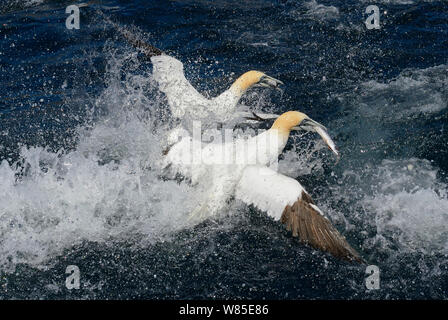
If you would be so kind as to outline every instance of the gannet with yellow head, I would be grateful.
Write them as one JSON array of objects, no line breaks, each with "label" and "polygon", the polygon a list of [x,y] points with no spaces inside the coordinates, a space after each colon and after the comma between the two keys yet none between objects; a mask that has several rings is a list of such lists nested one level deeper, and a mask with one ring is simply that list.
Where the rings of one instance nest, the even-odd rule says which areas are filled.
[{"label": "gannet with yellow head", "polygon": [[184,68],[182,62],[168,55],[163,54],[151,57],[151,61],[153,65],[153,77],[158,84],[159,90],[166,95],[171,112],[177,118],[192,120],[206,120],[209,122],[218,122],[225,123],[236,116],[237,106],[240,99],[245,92],[251,88],[258,87],[278,88],[282,82],[259,71],[252,70],[243,74],[225,91],[215,98],[209,99],[205,97],[197,91],[185,77]]},{"label": "gannet with yellow head", "polygon": [[[153,65],[153,78],[158,84],[160,91],[166,95],[171,112],[178,119],[184,120],[189,124],[194,120],[206,120],[211,124],[218,123],[226,123],[232,120],[244,118],[249,112],[243,111],[236,112],[238,103],[243,94],[251,88],[256,87],[278,88],[283,82],[265,74],[264,72],[252,70],[243,74],[225,91],[215,98],[209,99],[205,97],[197,91],[185,77],[183,63],[177,59],[164,53],[163,51],[141,40],[134,34],[114,22],[100,11],[97,13],[108,23],[114,27],[119,34],[133,46],[142,52],[148,60],[149,58]],[[268,115],[276,117],[278,115]]]},{"label": "gannet with yellow head", "polygon": [[232,142],[223,144],[209,143],[203,146],[197,140],[189,136],[183,138],[171,147],[164,160],[166,166],[178,173],[190,178],[192,182],[202,189],[206,195],[206,199],[192,214],[193,218],[203,219],[213,215],[227,206],[229,200],[235,198],[266,212],[270,217],[285,224],[295,237],[317,249],[327,252],[337,257],[348,260],[362,262],[361,257],[348,243],[316,205],[310,196],[297,180],[291,178],[276,172],[273,168],[285,146],[292,130],[300,130],[315,131],[319,133],[333,151],[338,154],[324,126],[309,118],[306,114],[296,111],[289,111],[277,118],[270,129],[248,139],[238,139]]}]

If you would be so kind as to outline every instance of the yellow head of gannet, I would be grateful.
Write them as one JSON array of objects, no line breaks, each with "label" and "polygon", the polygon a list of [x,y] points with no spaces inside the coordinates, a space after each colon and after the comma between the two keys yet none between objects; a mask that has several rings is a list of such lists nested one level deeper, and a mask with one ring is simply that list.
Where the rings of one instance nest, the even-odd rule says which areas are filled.
[{"label": "yellow head of gannet", "polygon": [[258,71],[251,71],[247,72],[238,78],[228,89],[217,96],[210,99],[199,93],[185,77],[183,63],[173,57],[164,54],[151,57],[151,61],[153,65],[153,78],[158,83],[160,91],[166,95],[170,109],[174,117],[186,120],[207,120],[208,124],[218,122],[225,123],[234,118],[240,98],[248,89],[254,86],[274,87],[277,88],[282,82]]},{"label": "yellow head of gannet", "polygon": [[[318,133],[327,145],[329,149],[335,153],[339,158],[339,154],[334,143],[328,134],[326,127],[316,121],[313,120],[303,113],[298,111],[289,111],[284,113],[275,120],[271,128],[271,129],[279,131],[277,132],[285,138],[283,139],[288,139],[291,131],[294,130],[299,130],[312,131]],[[259,117],[257,118],[263,120],[263,119]]]},{"label": "yellow head of gannet", "polygon": [[[100,12],[98,12],[101,16],[104,19],[117,30],[119,34],[133,46],[143,52],[151,61],[153,65],[153,78],[159,84],[159,88],[166,96],[173,116],[181,119],[186,118],[189,120],[215,119],[216,120],[221,119],[221,124],[238,117],[238,113],[235,112],[238,103],[242,95],[250,88],[256,86],[273,88],[277,88],[284,83],[259,71],[250,71],[245,73],[237,79],[229,89],[212,99],[207,98],[197,91],[185,77],[184,72],[183,63],[175,58],[165,54],[162,50],[151,45],[138,38],[137,36],[114,22],[109,18]],[[244,116],[246,112],[241,112],[240,116]]]},{"label": "yellow head of gannet", "polygon": [[309,117],[305,114],[301,112],[295,111],[289,111],[284,113],[275,120],[271,128],[279,131],[279,133],[289,136],[291,130],[295,127],[301,124],[304,119],[309,119]]},{"label": "yellow head of gannet", "polygon": [[278,88],[283,82],[279,80],[267,75],[260,71],[252,70],[247,72],[242,75],[232,84],[231,88],[236,94],[241,95],[245,93],[249,89],[253,87],[261,87]]}]

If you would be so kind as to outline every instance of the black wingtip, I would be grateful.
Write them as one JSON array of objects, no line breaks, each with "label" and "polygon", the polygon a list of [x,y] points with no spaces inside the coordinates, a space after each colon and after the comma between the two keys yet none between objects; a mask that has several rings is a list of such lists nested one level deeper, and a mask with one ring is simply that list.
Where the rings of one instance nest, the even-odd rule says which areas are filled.
[{"label": "black wingtip", "polygon": [[109,24],[130,44],[134,47],[142,51],[145,56],[149,58],[156,56],[162,55],[163,51],[137,38],[137,36],[124,28],[113,21],[100,10],[96,10],[97,14],[99,15]]},{"label": "black wingtip", "polygon": [[138,49],[139,49],[149,58],[154,56],[158,56],[163,54],[163,51],[139,39],[129,31],[127,30],[121,30],[120,32],[125,39],[133,46]]},{"label": "black wingtip", "polygon": [[251,120],[263,122],[267,120],[267,119],[262,118],[259,116],[254,112],[252,112],[253,116],[254,117],[243,117],[247,120]]}]

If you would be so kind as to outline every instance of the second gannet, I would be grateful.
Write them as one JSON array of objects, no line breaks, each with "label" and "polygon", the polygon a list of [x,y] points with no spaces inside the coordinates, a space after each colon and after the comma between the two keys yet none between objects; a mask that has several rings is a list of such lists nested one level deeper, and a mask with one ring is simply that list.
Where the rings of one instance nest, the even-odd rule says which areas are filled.
[{"label": "second gannet", "polygon": [[285,224],[295,237],[317,249],[327,252],[337,257],[352,261],[362,262],[362,258],[348,243],[345,239],[334,227],[329,220],[316,205],[310,196],[297,180],[291,178],[278,173],[272,169],[287,143],[291,130],[300,130],[315,131],[321,135],[331,149],[337,154],[335,147],[324,126],[309,118],[306,114],[296,111],[289,111],[277,118],[270,129],[254,137],[221,144],[211,143],[202,146],[199,139],[194,139],[189,136],[184,137],[170,148],[164,159],[165,165],[175,172],[191,179],[192,183],[198,185],[206,196],[204,202],[194,210],[192,217],[206,218],[213,215],[227,206],[229,200],[236,198],[265,212],[272,218]]},{"label": "second gannet", "polygon": [[198,92],[185,77],[184,70],[182,62],[168,55],[159,55],[151,57],[153,65],[153,77],[157,81],[160,90],[166,95],[172,114],[178,118],[185,118],[189,120],[204,120],[224,123],[235,117],[238,103],[243,94],[249,89],[255,87],[264,87],[277,88],[282,82],[259,71],[252,70],[241,75],[230,87],[230,88],[214,98],[208,99]]},{"label": "second gannet", "polygon": [[196,90],[186,78],[184,72],[184,67],[182,62],[175,58],[166,54],[161,50],[151,45],[140,40],[132,33],[110,20],[111,19],[100,12],[98,13],[110,24],[133,46],[141,51],[153,63],[153,78],[158,84],[159,90],[166,95],[171,112],[173,116],[179,119],[185,119],[190,125],[192,120],[207,120],[208,124],[216,122],[225,123],[235,118],[239,119],[249,114],[244,111],[238,112],[237,107],[239,101],[242,96],[248,89],[256,87],[278,88],[283,82],[268,75],[263,72],[254,70],[246,72],[236,79],[229,89],[214,98],[208,99]]}]

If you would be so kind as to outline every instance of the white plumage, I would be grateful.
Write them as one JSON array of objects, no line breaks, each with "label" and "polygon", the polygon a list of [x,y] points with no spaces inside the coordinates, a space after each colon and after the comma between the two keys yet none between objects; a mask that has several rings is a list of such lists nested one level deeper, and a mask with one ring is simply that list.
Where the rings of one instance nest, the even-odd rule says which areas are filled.
[{"label": "white plumage", "polygon": [[222,209],[227,199],[233,195],[236,186],[245,168],[249,165],[258,165],[267,166],[276,162],[287,141],[287,136],[286,138],[275,130],[268,130],[258,135],[247,139],[238,139],[231,143],[218,144],[216,143],[210,143],[203,146],[200,141],[189,136],[183,138],[177,143],[172,146],[164,159],[165,166],[169,166],[171,170],[191,179],[193,184],[203,183],[207,183],[210,196],[207,204],[208,209],[201,212],[201,216],[212,215]]},{"label": "white plumage", "polygon": [[[287,142],[291,130],[301,124],[308,130],[319,128],[323,130],[323,126],[308,118],[305,114],[298,112],[287,112],[278,118],[270,129],[256,136],[246,139],[238,139],[233,142],[224,144],[210,143],[203,146],[199,139],[194,139],[189,136],[183,138],[171,147],[164,159],[165,165],[175,172],[190,178],[192,183],[201,188],[207,198],[193,212],[191,218],[202,219],[209,217],[226,207],[228,200],[234,197],[265,212],[276,221],[281,221],[296,236],[313,247],[330,253],[338,257],[349,260],[362,261],[357,253],[331,224],[329,220],[325,217],[299,182],[276,172],[270,166],[275,165]],[[324,136],[328,144],[334,146],[333,142],[325,132]]]},{"label": "white plumage", "polygon": [[233,89],[229,89],[217,97],[210,100],[206,98],[195,89],[185,77],[182,62],[168,55],[161,55],[150,58],[153,65],[153,78],[157,81],[159,88],[166,96],[173,116],[179,118],[188,117],[196,120],[203,119],[210,117],[215,118],[219,118],[225,121],[228,116],[234,111],[241,96]]},{"label": "white plumage", "polygon": [[305,190],[297,180],[291,178],[281,174],[269,168],[261,166],[254,165],[245,168],[236,188],[235,195],[236,198],[248,204],[252,204],[260,210],[264,211],[275,220],[280,220],[282,213],[287,205],[293,205],[301,196]]},{"label": "white plumage", "polygon": [[272,87],[276,87],[283,82],[257,71],[250,71],[245,73],[234,82],[231,87],[215,98],[208,99],[198,92],[185,77],[184,70],[182,62],[168,55],[158,55],[150,58],[153,65],[153,77],[158,84],[160,91],[166,95],[171,112],[177,118],[184,119],[190,122],[193,120],[207,120],[208,123],[218,122],[225,123],[236,117],[240,117],[237,108],[238,103],[243,94],[250,88],[254,86]]},{"label": "white plumage", "polygon": [[[268,115],[264,118],[277,118],[270,130],[247,140],[242,139],[222,145],[210,143],[202,148],[200,141],[187,136],[170,147],[163,161],[166,167],[191,178],[192,183],[200,187],[206,196],[206,200],[194,211],[192,216],[201,217],[214,214],[226,206],[228,200],[233,196],[264,211],[275,220],[280,220],[292,234],[313,247],[343,259],[360,262],[364,261],[359,255],[337,231],[314,203],[299,182],[276,172],[268,167],[274,163],[286,144],[291,130],[303,129],[318,132],[333,152],[338,155],[334,144],[324,127],[300,112],[286,112],[282,116]],[[243,115],[235,114],[238,102],[242,95],[252,86],[277,87],[282,82],[257,71],[249,71],[238,78],[231,87],[216,98],[208,99],[201,95],[188,81],[185,77],[182,63],[176,59],[166,55],[160,50],[139,40],[129,32],[116,28],[132,44],[143,51],[153,64],[153,75],[161,90],[167,97],[170,109],[174,116],[190,123],[194,120],[225,123]],[[179,128],[175,128],[168,136],[168,141],[173,144],[178,135]]]},{"label": "white plumage", "polygon": [[189,124],[194,120],[206,120],[213,123],[215,122],[226,123],[231,119],[244,117],[251,114],[244,112],[239,113],[236,109],[238,102],[243,94],[250,88],[255,86],[277,88],[283,83],[281,81],[271,77],[259,71],[248,71],[241,76],[234,82],[230,88],[215,98],[208,99],[198,92],[185,77],[184,70],[182,62],[166,54],[161,50],[139,39],[136,35],[115,23],[102,13],[98,12],[104,20],[115,28],[118,33],[132,45],[144,53],[146,57],[150,59],[153,65],[153,76],[158,84],[160,89],[167,97],[170,109],[174,116],[185,121]]}]

